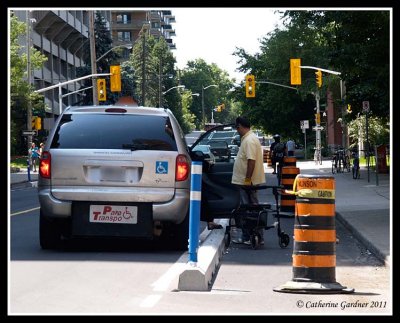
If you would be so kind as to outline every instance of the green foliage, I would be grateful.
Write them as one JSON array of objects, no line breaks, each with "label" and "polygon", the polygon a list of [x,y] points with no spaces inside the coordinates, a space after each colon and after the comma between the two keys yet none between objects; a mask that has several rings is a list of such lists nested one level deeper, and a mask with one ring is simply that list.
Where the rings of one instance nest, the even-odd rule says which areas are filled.
[{"label": "green foliage", "polygon": [[[118,53],[118,49],[112,50],[112,44],[111,31],[107,26],[107,22],[100,12],[96,12],[94,24],[95,36],[95,47],[96,57],[101,57],[103,54],[108,53],[96,63],[98,73],[110,73],[110,66],[118,63],[118,59],[122,56]],[[80,77],[92,74],[90,51],[90,43],[88,40],[83,46],[83,60],[85,65],[76,69],[77,78]],[[118,92],[110,92],[110,83],[107,79],[107,100],[101,103],[105,105],[112,104],[117,100],[119,95]],[[86,94],[80,102],[77,102],[82,105],[93,105],[93,91],[91,87],[90,89],[86,90]],[[92,86],[92,81],[90,78],[82,81],[84,87],[88,87]],[[122,74],[122,67],[121,69],[121,76]],[[125,88],[121,86],[123,90]]]},{"label": "green foliage", "polygon": [[[26,153],[27,144],[26,137],[21,136],[21,131],[27,128],[27,108],[30,103],[32,107],[32,112],[42,115],[45,108],[43,95],[35,93],[32,85],[28,84],[27,75],[27,51],[26,47],[20,45],[20,43],[26,35],[26,23],[20,21],[11,13],[10,22],[10,96],[11,100],[10,105],[10,114],[11,118],[10,125],[11,131],[10,136],[11,152],[13,155]],[[47,57],[32,47],[30,47],[30,61],[32,70],[41,68]]]},{"label": "green foliage", "polygon": [[326,90],[332,90],[334,94],[334,102],[338,105],[351,103],[354,113],[346,118],[350,119],[356,117],[362,106],[362,101],[370,101],[371,115],[387,121],[389,114],[389,56],[389,11],[285,11],[282,15],[284,27],[267,34],[261,41],[261,52],[254,55],[247,53],[245,49],[239,48],[234,53],[239,59],[240,71],[256,75],[256,99],[245,99],[242,86],[235,91],[236,99],[242,102],[242,112],[248,115],[251,121],[268,133],[279,133],[285,137],[291,137],[298,140],[303,138],[299,125],[300,120],[314,120],[315,97],[309,93],[316,91],[315,76],[315,69],[302,69],[302,85],[298,87],[297,93],[292,90],[268,84],[257,83],[257,81],[269,81],[284,85],[290,85],[290,58],[302,58],[302,66],[316,66],[331,70],[340,71],[346,86],[346,101],[342,103],[340,99],[339,77],[323,72],[323,85],[320,91],[320,104],[326,101]]},{"label": "green foliage", "polygon": [[[376,145],[387,144],[390,142],[390,131],[389,126],[388,119],[375,117],[368,117],[368,137],[371,147]],[[358,145],[358,139],[361,137],[364,143],[366,142],[366,122],[365,115],[362,115],[353,120],[348,124],[349,136],[351,140],[350,148]]]},{"label": "green foliage", "polygon": [[[214,118],[215,122],[226,123],[232,122],[237,117],[231,115],[230,105],[231,105],[232,94],[228,94],[233,85],[232,80],[230,80],[227,73],[219,68],[215,63],[207,64],[202,58],[187,62],[187,67],[181,72],[181,82],[190,90],[194,93],[200,93],[198,97],[194,98],[190,110],[195,116],[196,129],[202,129],[202,119],[203,115],[202,106],[202,100],[204,100],[204,110],[206,122],[210,122],[211,118],[211,110],[223,103],[225,104],[225,108],[222,112],[214,113]],[[207,87],[214,84],[218,87]],[[200,97],[204,91],[204,98]],[[207,88],[203,91],[201,90]]]}]

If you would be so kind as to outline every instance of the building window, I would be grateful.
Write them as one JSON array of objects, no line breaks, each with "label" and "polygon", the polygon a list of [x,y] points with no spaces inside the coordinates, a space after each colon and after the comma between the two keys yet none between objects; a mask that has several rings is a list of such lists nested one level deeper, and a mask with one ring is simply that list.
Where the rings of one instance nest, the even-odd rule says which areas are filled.
[{"label": "building window", "polygon": [[120,24],[130,24],[131,22],[131,18],[130,14],[126,14],[127,13],[123,14],[118,14],[117,17],[117,23]]},{"label": "building window", "polygon": [[118,31],[118,40],[121,41],[130,42],[131,40],[131,33],[126,31]]}]

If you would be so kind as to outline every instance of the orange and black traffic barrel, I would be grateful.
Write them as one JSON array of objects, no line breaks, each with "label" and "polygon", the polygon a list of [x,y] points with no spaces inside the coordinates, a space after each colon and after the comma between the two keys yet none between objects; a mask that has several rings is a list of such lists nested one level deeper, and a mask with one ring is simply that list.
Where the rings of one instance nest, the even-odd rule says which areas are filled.
[{"label": "orange and black traffic barrel", "polygon": [[354,292],[354,289],[347,288],[336,282],[335,276],[336,262],[336,240],[335,217],[335,178],[330,176],[308,175],[298,175],[295,180],[293,187],[293,191],[296,196],[294,235],[294,245],[292,258],[293,262],[293,276],[292,280],[277,288],[273,291],[287,292],[331,293],[335,292],[346,293]]},{"label": "orange and black traffic barrel", "polygon": [[297,161],[296,157],[292,157],[286,156],[283,158],[283,166],[291,166],[296,167],[296,163]]},{"label": "orange and black traffic barrel", "polygon": [[[293,186],[296,176],[300,173],[300,169],[296,167],[290,166],[283,166],[281,174],[281,184],[284,186],[285,190],[292,190]],[[295,207],[296,195],[282,192],[280,196],[281,201],[280,206],[280,211],[285,212],[292,212],[294,217],[295,211]]]}]

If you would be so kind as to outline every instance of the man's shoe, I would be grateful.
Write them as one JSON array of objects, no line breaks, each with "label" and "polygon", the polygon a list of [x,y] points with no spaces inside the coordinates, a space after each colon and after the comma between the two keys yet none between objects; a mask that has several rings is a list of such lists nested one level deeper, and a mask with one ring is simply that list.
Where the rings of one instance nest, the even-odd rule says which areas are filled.
[{"label": "man's shoe", "polygon": [[272,174],[276,174],[276,172],[272,172]]},{"label": "man's shoe", "polygon": [[221,225],[213,222],[209,222],[208,224],[207,222],[207,226],[208,230],[218,229],[222,229],[224,227]]},{"label": "man's shoe", "polygon": [[264,239],[260,240],[260,244],[259,242],[260,245],[264,245]]},{"label": "man's shoe", "polygon": [[250,239],[243,242],[243,243],[247,245],[251,245],[251,240]]}]

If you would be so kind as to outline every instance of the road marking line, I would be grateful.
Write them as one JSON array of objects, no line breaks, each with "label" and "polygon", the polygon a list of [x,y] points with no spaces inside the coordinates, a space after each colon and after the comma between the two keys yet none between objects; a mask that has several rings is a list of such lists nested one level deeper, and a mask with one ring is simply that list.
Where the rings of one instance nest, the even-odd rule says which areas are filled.
[{"label": "road marking line", "polygon": [[40,207],[35,207],[37,208],[34,208],[18,212],[10,214],[12,215],[10,216],[21,214],[26,213],[40,209]]},{"label": "road marking line", "polygon": [[168,288],[170,284],[184,269],[186,265],[188,260],[188,255],[187,252],[185,252],[160,278],[150,285],[153,287],[153,291],[166,291]]}]

